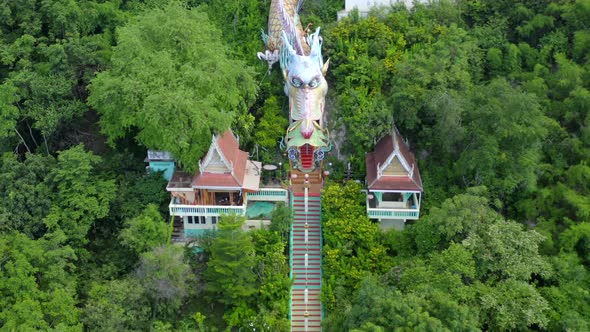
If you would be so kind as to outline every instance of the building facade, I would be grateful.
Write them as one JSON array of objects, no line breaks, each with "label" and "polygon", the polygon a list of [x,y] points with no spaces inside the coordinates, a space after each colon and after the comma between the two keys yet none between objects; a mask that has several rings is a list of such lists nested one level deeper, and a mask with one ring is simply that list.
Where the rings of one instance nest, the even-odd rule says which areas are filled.
[{"label": "building facade", "polygon": [[[208,230],[216,229],[220,217],[225,214],[235,214],[244,216],[248,219],[244,226],[245,229],[258,228],[269,223],[268,218],[263,218],[268,211],[260,208],[262,202],[269,203],[268,207],[272,212],[273,204],[279,201],[288,202],[288,194],[285,189],[277,188],[260,188],[260,181],[262,170],[262,163],[250,160],[247,153],[239,149],[239,138],[229,130],[222,134],[213,136],[211,145],[206,155],[199,163],[199,171],[194,174],[188,173],[180,169],[176,169],[167,186],[167,190],[171,195],[171,201],[169,206],[170,214],[176,219],[175,228],[180,230],[184,238],[197,236]],[[251,211],[260,211],[260,215],[252,215]]]}]

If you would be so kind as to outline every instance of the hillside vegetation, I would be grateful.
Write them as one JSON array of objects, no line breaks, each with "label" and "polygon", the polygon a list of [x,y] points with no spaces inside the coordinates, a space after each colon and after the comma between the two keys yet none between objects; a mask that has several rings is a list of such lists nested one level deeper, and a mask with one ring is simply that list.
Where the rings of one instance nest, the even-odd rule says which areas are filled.
[{"label": "hillside vegetation", "polygon": [[[455,0],[376,10],[366,19],[355,13],[336,23],[336,12],[344,8],[344,0],[306,0],[300,15],[304,25],[322,26],[324,56],[331,59],[327,78],[330,87],[326,108],[337,145],[331,156],[331,183],[323,193],[325,330],[332,331],[590,330],[590,0]],[[145,174],[144,156],[147,148],[171,150],[185,169],[195,171],[213,135],[230,127],[239,135],[242,148],[256,153],[262,162],[279,162],[278,143],[288,124],[288,107],[280,74],[255,57],[264,48],[259,30],[266,27],[270,1],[248,0],[23,0],[0,2],[0,327],[13,331],[147,331],[288,330],[289,277],[287,260],[289,209],[276,209],[271,229],[246,233],[237,230],[243,220],[229,215],[220,224],[221,231],[200,240],[201,251],[169,245],[168,195],[161,174]],[[425,187],[421,220],[402,231],[382,232],[366,218],[360,184],[340,182],[348,161],[355,179],[364,180],[364,156],[395,123],[416,154]]]}]

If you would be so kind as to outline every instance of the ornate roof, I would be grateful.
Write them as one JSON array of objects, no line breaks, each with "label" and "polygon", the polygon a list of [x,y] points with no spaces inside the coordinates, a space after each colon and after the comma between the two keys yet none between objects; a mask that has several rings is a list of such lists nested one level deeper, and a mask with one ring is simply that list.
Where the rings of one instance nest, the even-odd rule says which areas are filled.
[{"label": "ornate roof", "polygon": [[410,150],[406,142],[404,142],[398,130],[394,127],[391,134],[388,134],[381,138],[377,144],[374,151],[366,155],[367,181],[369,190],[392,190],[423,191],[422,183],[418,167],[416,163],[414,155]]},{"label": "ornate roof", "polygon": [[255,172],[255,170],[260,168],[260,163],[256,162],[250,161],[247,153],[239,149],[239,139],[235,136],[231,130],[228,130],[220,135],[213,135],[212,142],[209,151],[199,164],[199,173],[192,182],[192,188],[210,188],[214,187],[233,188],[241,188],[249,190],[257,190],[260,176],[260,172]]}]

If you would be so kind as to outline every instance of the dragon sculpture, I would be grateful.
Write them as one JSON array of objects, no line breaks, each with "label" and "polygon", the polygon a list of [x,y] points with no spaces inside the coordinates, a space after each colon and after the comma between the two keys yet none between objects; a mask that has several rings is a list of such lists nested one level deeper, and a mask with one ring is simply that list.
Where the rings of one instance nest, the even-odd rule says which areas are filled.
[{"label": "dragon sculpture", "polygon": [[268,34],[263,33],[263,37],[267,50],[258,54],[259,59],[267,61],[270,69],[278,60],[285,82],[284,90],[289,99],[290,124],[286,136],[286,148],[292,167],[306,173],[319,169],[325,154],[330,148],[327,129],[323,128],[323,115],[326,95],[328,88],[325,76],[329,64],[329,60],[324,63],[321,51],[322,42],[319,27],[313,34],[308,34],[303,30],[298,14],[303,0],[272,0],[268,26]]}]

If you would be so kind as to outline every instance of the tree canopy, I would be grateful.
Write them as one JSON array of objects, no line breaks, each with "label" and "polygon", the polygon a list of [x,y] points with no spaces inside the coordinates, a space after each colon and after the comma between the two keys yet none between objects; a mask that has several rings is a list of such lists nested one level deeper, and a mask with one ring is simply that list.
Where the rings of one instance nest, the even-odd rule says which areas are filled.
[{"label": "tree canopy", "polygon": [[209,147],[212,134],[223,132],[231,126],[234,118],[247,110],[256,93],[253,72],[240,60],[228,58],[229,51],[222,41],[220,32],[208,19],[207,14],[197,9],[188,9],[174,1],[162,8],[156,7],[138,15],[125,26],[117,29],[117,44],[113,51],[110,68],[100,73],[91,81],[89,102],[101,115],[101,128],[112,143],[129,134],[134,135],[139,142],[149,148],[170,151],[187,170],[196,170],[198,161]]}]

